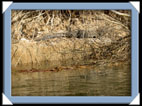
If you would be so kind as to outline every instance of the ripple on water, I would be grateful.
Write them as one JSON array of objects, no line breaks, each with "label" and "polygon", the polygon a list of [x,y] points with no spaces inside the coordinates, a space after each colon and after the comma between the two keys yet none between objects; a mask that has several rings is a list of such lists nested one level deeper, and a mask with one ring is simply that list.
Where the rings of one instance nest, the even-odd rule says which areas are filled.
[{"label": "ripple on water", "polygon": [[102,67],[97,67],[78,69],[62,70],[58,72],[49,72],[51,71],[44,72],[22,73],[18,72],[12,73],[12,96],[130,96],[131,94],[131,75],[130,66],[119,67],[113,66],[115,67],[110,66],[112,67],[100,66]]}]

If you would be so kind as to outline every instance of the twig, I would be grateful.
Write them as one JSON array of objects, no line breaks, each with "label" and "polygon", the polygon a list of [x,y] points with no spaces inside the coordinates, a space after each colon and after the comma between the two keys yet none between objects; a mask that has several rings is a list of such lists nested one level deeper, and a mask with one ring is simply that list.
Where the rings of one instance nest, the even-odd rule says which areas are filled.
[{"label": "twig", "polygon": [[116,14],[129,17],[132,17],[128,14],[123,13],[113,10],[110,11]]},{"label": "twig", "polygon": [[46,25],[48,25],[51,18],[48,14],[48,19],[46,23]]},{"label": "twig", "polygon": [[15,68],[19,62],[19,61],[21,58],[23,54],[23,53],[22,51],[21,55],[18,60],[16,64],[15,63]]},{"label": "twig", "polygon": [[54,10],[53,13],[51,21],[51,28],[54,24],[54,19],[55,15],[54,14]]},{"label": "twig", "polygon": [[18,46],[16,46],[16,50],[14,52],[12,56],[12,61],[13,59],[13,58],[15,55],[18,49]]},{"label": "twig", "polygon": [[[104,16],[103,15],[103,19],[107,20],[108,21],[113,23],[118,24],[124,27],[129,31],[130,31],[127,26],[126,26],[120,22],[119,23],[116,19],[115,22],[113,18],[113,21],[109,19]],[[109,18],[110,18],[110,17],[109,16]]]}]

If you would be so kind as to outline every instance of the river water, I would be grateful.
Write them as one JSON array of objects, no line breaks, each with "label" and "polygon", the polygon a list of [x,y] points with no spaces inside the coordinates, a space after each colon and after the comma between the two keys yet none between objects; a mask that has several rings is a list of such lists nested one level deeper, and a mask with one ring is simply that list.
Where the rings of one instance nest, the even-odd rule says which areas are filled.
[{"label": "river water", "polygon": [[12,96],[131,96],[131,70],[130,65],[125,65],[123,66],[103,66],[88,68],[71,69],[58,71],[58,72],[51,71],[45,72],[27,72],[13,71],[12,69]]}]

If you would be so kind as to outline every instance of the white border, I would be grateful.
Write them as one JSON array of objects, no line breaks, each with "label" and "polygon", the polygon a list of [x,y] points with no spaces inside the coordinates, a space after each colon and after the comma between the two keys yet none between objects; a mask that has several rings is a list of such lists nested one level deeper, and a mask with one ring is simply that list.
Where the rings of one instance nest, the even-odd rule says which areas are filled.
[{"label": "white border", "polygon": [[130,104],[131,105],[140,105],[140,93],[138,93],[138,94],[133,100]]},{"label": "white border", "polygon": [[14,2],[11,1],[3,1],[2,4],[2,13],[4,13],[9,6]]},{"label": "white border", "polygon": [[8,99],[4,93],[2,93],[2,104],[5,105],[13,105],[13,103]]},{"label": "white border", "polygon": [[140,1],[130,1],[130,5],[131,3],[135,9],[140,13]]}]

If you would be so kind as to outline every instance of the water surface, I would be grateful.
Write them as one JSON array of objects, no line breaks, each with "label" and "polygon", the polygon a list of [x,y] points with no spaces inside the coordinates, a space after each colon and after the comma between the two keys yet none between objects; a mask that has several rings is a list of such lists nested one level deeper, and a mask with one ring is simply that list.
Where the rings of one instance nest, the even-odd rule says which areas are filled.
[{"label": "water surface", "polygon": [[12,72],[12,96],[131,96],[131,72],[129,64],[124,66],[117,66],[119,67],[113,66],[115,67],[102,66],[90,68],[83,68],[77,69],[63,70],[56,72],[50,72],[52,71],[44,72],[24,72],[16,71]]}]

